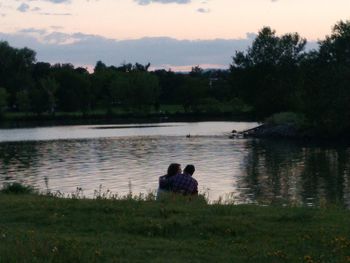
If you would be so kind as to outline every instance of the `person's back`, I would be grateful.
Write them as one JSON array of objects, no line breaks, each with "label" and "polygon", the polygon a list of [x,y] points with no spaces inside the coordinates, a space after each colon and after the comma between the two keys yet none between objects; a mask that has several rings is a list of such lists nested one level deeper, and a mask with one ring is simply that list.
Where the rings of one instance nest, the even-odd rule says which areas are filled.
[{"label": "person's back", "polygon": [[171,192],[173,187],[172,182],[173,184],[173,179],[177,174],[181,174],[181,165],[176,163],[173,163],[169,165],[166,175],[159,177],[159,185],[157,193],[157,199],[159,199],[159,198],[162,193]]},{"label": "person's back", "polygon": [[192,177],[193,173],[194,173],[195,169],[193,165],[187,165],[185,169],[183,174],[178,174],[171,178],[171,191],[178,193],[181,193],[187,195],[197,195],[198,193],[198,184],[197,180]]}]

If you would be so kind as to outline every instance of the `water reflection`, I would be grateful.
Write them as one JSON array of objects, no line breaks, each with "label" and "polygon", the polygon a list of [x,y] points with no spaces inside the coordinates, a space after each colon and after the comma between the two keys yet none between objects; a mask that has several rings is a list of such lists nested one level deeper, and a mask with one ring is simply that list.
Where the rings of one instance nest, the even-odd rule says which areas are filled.
[{"label": "water reflection", "polygon": [[[191,163],[196,165],[195,177],[200,183],[200,191],[208,193],[211,201],[229,193],[236,203],[263,202],[293,202],[314,205],[321,202],[340,203],[350,207],[350,147],[339,145],[322,146],[281,140],[230,140],[225,133],[235,128],[236,123],[200,123],[196,124],[167,125],[140,129],[131,127],[116,131],[109,129],[92,129],[86,126],[50,128],[54,133],[41,136],[41,141],[20,141],[12,142],[13,138],[7,137],[0,145],[0,183],[18,181],[33,185],[42,190],[59,191],[65,193],[72,193],[79,187],[83,188],[84,195],[91,197],[101,184],[104,192],[108,189],[115,193],[128,194],[131,185],[133,193],[145,193],[156,190],[158,176],[163,175],[170,162],[178,162],[184,165]],[[16,129],[13,134],[18,137],[29,139],[28,134],[22,129]],[[187,139],[185,135],[196,130],[196,135]],[[70,138],[61,140],[49,140],[54,134],[59,138]],[[255,124],[245,124],[239,123],[240,127],[249,128]],[[73,139],[70,132],[74,133],[74,138],[81,134],[82,138]],[[38,130],[35,134],[44,134],[44,130]],[[7,129],[3,134],[10,135]]]},{"label": "water reflection", "polygon": [[11,143],[0,143],[0,160],[2,164],[0,168],[0,181],[4,182],[19,181],[34,185],[41,189],[48,188],[53,191],[57,190],[67,193],[73,192],[78,187],[82,187],[86,196],[91,196],[100,184],[120,194],[128,194],[130,181],[135,193],[152,191],[156,189],[158,176],[163,175],[169,163],[176,161],[183,164],[194,163],[197,168],[196,177],[201,183],[200,190],[205,191],[210,190],[210,195],[214,200],[225,193],[235,191],[235,178],[239,176],[242,165],[243,157],[247,152],[243,141],[232,141],[223,136],[203,136],[188,138],[177,136],[169,137],[165,136],[159,137],[149,136],[145,137],[122,137],[93,139]]},{"label": "water reflection", "polygon": [[246,190],[246,195],[249,196],[251,201],[283,202],[284,201],[300,203],[311,205],[319,204],[324,202],[343,204],[350,208],[349,196],[350,190],[349,180],[350,178],[349,166],[350,162],[350,148],[346,146],[335,145],[329,146],[306,145],[302,143],[298,142],[278,140],[254,140],[247,142],[250,152],[245,158],[246,167],[245,168],[242,184]]}]

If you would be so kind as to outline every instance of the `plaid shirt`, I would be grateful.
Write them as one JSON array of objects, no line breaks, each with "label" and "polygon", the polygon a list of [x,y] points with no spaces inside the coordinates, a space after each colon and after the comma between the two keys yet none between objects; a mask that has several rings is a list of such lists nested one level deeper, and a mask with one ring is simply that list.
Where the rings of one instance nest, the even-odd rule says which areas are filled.
[{"label": "plaid shirt", "polygon": [[190,195],[194,194],[198,194],[198,183],[191,175],[183,174],[178,174],[176,175],[170,179],[171,191],[180,193],[185,194],[190,194]]}]

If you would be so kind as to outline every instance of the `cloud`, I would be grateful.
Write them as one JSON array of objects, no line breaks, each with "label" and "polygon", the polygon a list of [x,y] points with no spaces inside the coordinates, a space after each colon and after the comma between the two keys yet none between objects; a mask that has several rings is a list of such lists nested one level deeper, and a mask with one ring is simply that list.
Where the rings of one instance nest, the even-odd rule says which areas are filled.
[{"label": "cloud", "polygon": [[133,0],[136,2],[140,5],[148,5],[152,3],[171,4],[170,3],[182,4],[186,4],[191,3],[192,0]]},{"label": "cloud", "polygon": [[251,41],[247,39],[238,39],[226,40],[222,39],[210,40],[179,40],[167,37],[145,38],[130,40],[118,40],[110,39],[99,36],[80,33],[70,34],[59,32],[50,32],[40,29],[29,28],[20,31],[15,34],[8,34],[0,33],[0,39],[7,40],[12,45],[18,47],[22,47],[26,46],[35,50],[39,61],[46,61],[52,63],[72,63],[76,65],[94,65],[96,61],[101,60],[110,65],[118,65],[125,61],[135,63],[135,62],[144,63],[150,62],[153,67],[185,67],[189,65],[193,65],[214,64],[223,67],[227,67],[231,62],[231,56],[238,50],[243,50],[249,45]]},{"label": "cloud", "polygon": [[[0,33],[0,40],[5,40],[15,47],[22,47],[26,46],[36,51],[38,60],[53,63],[72,63],[75,65],[95,65],[96,61],[100,60],[109,65],[119,65],[124,62],[138,63],[146,63],[150,62],[153,68],[187,68],[194,65],[215,65],[215,67],[227,68],[232,61],[232,57],[236,51],[241,51],[246,50],[253,40],[251,33],[247,37],[242,39],[188,40],[179,40],[167,37],[152,37],[130,40],[120,40],[110,39],[100,36],[80,33],[68,34],[60,32],[56,32],[51,29],[36,29],[30,28],[19,31],[15,34],[10,34]],[[312,43],[308,47],[316,48],[318,43]]]},{"label": "cloud", "polygon": [[[25,13],[23,12],[27,12],[32,11],[30,12],[35,12],[40,15],[49,16],[70,16],[73,14],[69,13],[63,13],[45,12],[39,12],[42,11],[41,8],[37,7],[31,8],[31,10],[29,4],[23,3],[16,9],[19,11]],[[64,0],[55,0],[50,0],[50,2],[57,1],[57,3],[59,3],[59,1],[63,2],[62,1]],[[29,0],[32,1],[34,0]]]},{"label": "cloud", "polygon": [[30,28],[26,28],[26,29],[19,30],[18,33],[23,34],[31,34],[38,35],[36,34],[41,35],[45,35],[47,32],[47,30],[43,29]]},{"label": "cloud", "polygon": [[70,16],[73,14],[69,13],[56,13],[46,12],[42,12],[38,14],[41,14],[39,15],[52,16]]},{"label": "cloud", "polygon": [[46,0],[44,1],[50,2],[56,4],[67,3],[71,3],[71,0]]},{"label": "cloud", "polygon": [[[55,4],[64,4],[62,3],[68,4],[72,3],[72,0],[25,0],[23,1],[30,2],[36,2],[40,1],[45,2],[49,2]],[[17,1],[21,1],[19,0],[14,0]]]},{"label": "cloud", "polygon": [[210,9],[200,8],[196,10],[198,11],[196,12],[203,13],[210,13]]},{"label": "cloud", "polygon": [[18,11],[23,12],[27,12],[29,10],[30,6],[28,4],[24,3],[22,3],[17,9]]}]

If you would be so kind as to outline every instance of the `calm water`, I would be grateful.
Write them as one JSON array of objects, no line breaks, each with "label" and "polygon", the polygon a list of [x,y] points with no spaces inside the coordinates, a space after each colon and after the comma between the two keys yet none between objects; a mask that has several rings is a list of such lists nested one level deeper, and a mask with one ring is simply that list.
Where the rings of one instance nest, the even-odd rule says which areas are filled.
[{"label": "calm water", "polygon": [[[350,207],[350,147],[339,145],[306,145],[300,142],[244,139],[228,140],[228,134],[232,129],[243,130],[256,126],[256,123],[218,122],[202,122],[198,123],[177,123],[83,126],[69,126],[22,129],[0,129],[0,183],[18,181],[32,185],[42,190],[59,191],[66,194],[74,192],[77,187],[82,188],[84,196],[92,197],[102,184],[102,191],[110,190],[121,195],[128,193],[131,187],[133,193],[148,193],[156,190],[159,176],[164,174],[170,162],[179,162],[184,166],[189,163],[195,163],[197,170],[194,176],[199,182],[201,192],[206,192],[212,201],[228,195],[238,202],[271,201],[282,202],[286,200],[311,205],[326,201],[334,203],[343,203]],[[186,138],[186,134],[191,134],[191,138]]]}]

